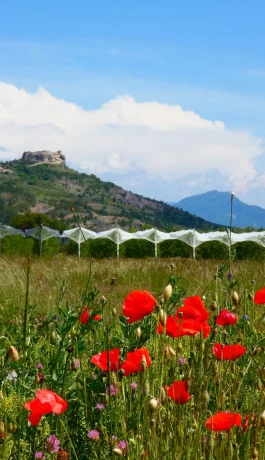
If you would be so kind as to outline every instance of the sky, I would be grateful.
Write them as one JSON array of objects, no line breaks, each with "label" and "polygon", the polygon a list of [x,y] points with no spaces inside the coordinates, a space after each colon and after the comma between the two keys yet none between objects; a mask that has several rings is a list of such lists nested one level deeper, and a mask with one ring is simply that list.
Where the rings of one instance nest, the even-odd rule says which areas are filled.
[{"label": "sky", "polygon": [[265,3],[261,0],[225,0],[221,2],[189,0],[117,1],[50,1],[40,2],[14,0],[0,4],[0,160],[19,158],[25,150],[62,150],[66,157],[68,166],[113,182],[129,190],[153,198],[175,202],[187,196],[215,189],[221,191],[233,190],[240,200],[265,207],[265,27]]}]

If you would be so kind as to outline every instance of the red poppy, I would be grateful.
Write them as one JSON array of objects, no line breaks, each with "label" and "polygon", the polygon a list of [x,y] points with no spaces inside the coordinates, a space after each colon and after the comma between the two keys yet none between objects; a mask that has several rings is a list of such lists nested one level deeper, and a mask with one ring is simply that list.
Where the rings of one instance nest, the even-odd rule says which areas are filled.
[{"label": "red poppy", "polygon": [[151,365],[151,360],[148,352],[145,348],[141,348],[131,352],[129,352],[125,360],[120,368],[120,369],[124,371],[123,375],[129,375],[129,374],[142,372],[144,370],[144,366],[143,362],[145,362],[148,367]]},{"label": "red poppy", "polygon": [[44,389],[39,389],[36,394],[36,398],[24,404],[24,408],[31,411],[31,413],[28,418],[32,426],[36,426],[40,421],[42,416],[49,413],[60,414],[67,409],[67,402],[58,395],[50,390]]},{"label": "red poppy", "polygon": [[146,316],[152,313],[156,304],[156,300],[149,292],[137,290],[130,293],[125,299],[123,303],[123,308],[122,312],[124,316],[128,318],[128,323],[132,323],[142,319]]},{"label": "red poppy", "polygon": [[254,299],[254,303],[258,305],[260,304],[264,304],[265,302],[265,287],[263,287],[263,288],[255,293]]},{"label": "red poppy", "polygon": [[[89,314],[87,311],[87,307],[85,305],[83,308],[82,314],[79,319],[79,322],[83,324],[87,324],[89,320],[91,317],[92,309],[89,310]],[[102,319],[101,315],[97,314],[91,318],[96,321],[98,321]]]},{"label": "red poppy", "polygon": [[223,345],[218,343],[213,345],[212,349],[213,353],[217,359],[222,361],[225,360],[233,360],[233,361],[242,356],[248,350],[242,346],[238,344],[230,345]]},{"label": "red poppy", "polygon": [[237,413],[232,413],[220,412],[210,417],[206,420],[206,428],[215,431],[230,430],[232,427],[237,426],[242,426],[242,419],[241,415]]},{"label": "red poppy", "polygon": [[111,350],[107,350],[95,355],[91,357],[91,363],[92,363],[106,372],[108,372],[110,366],[110,371],[114,371],[113,372],[117,371],[119,367],[120,361],[119,352],[120,354],[120,348],[116,348]]},{"label": "red poppy", "polygon": [[222,310],[216,319],[216,324],[219,325],[223,326],[228,325],[233,325],[237,323],[238,319],[236,315],[236,314],[224,309],[225,310]]},{"label": "red poppy", "polygon": [[[209,334],[211,330],[210,326],[206,321],[202,323],[193,319],[188,319],[183,321],[179,320],[179,321],[175,318],[168,315],[166,323],[166,335],[176,338],[176,337],[187,336],[193,336],[203,331],[203,337],[206,338]],[[158,334],[163,333],[163,327],[160,323],[157,330]]]},{"label": "red poppy", "polygon": [[183,380],[185,381],[174,381],[172,385],[170,386],[166,386],[165,388],[170,399],[172,399],[175,403],[180,404],[185,404],[191,397],[187,389],[187,381]]},{"label": "red poppy", "polygon": [[192,319],[200,322],[204,322],[208,320],[209,316],[209,314],[204,305],[200,297],[201,296],[195,296],[191,297],[185,298],[184,305],[176,310],[176,316],[178,319],[181,318],[184,320],[188,319]]}]

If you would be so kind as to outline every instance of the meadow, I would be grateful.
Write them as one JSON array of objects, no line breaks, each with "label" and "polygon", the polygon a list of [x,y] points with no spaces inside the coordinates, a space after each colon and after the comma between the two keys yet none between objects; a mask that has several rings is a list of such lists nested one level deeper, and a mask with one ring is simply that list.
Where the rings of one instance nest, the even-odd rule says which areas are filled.
[{"label": "meadow", "polygon": [[265,265],[263,261],[226,262],[222,261],[181,259],[114,259],[92,260],[59,254],[52,258],[0,257],[0,379],[0,458],[4,460],[56,459],[61,460],[109,459],[114,458],[184,460],[265,459],[265,364],[264,307]]}]

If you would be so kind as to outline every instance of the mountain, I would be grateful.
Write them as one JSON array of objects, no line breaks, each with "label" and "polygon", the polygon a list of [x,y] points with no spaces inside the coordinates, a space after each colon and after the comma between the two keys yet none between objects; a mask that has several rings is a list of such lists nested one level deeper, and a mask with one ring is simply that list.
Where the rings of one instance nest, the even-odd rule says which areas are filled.
[{"label": "mountain", "polygon": [[76,222],[70,209],[71,204],[79,218],[81,224],[96,231],[107,229],[118,225],[124,228],[134,228],[141,229],[146,224],[168,231],[179,227],[214,230],[218,226],[162,202],[143,197],[121,188],[110,182],[104,182],[95,176],[77,172],[65,166],[65,158],[60,151],[54,152],[39,151],[41,152],[24,152],[22,159],[0,163],[0,222],[8,225],[14,215],[28,211],[47,214],[52,218],[62,219],[69,227],[75,226]]},{"label": "mountain", "polygon": [[[202,218],[221,225],[229,227],[230,221],[230,212],[231,196],[230,192],[219,192],[215,190],[185,198],[176,203],[169,203],[172,205],[182,209],[192,214],[196,214]],[[244,203],[234,196],[233,205],[233,213],[232,226],[244,228],[246,227],[265,228],[265,209],[258,206],[250,205]]]}]

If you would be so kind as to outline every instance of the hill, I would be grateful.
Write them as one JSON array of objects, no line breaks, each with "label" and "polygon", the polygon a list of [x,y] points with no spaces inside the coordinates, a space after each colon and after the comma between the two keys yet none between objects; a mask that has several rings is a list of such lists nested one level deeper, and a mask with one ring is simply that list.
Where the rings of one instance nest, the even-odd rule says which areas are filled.
[{"label": "hill", "polygon": [[72,214],[69,209],[69,203],[73,206],[83,225],[98,231],[110,228],[117,225],[126,228],[142,228],[145,223],[165,231],[180,227],[203,229],[217,229],[216,225],[162,202],[143,197],[121,188],[110,182],[104,182],[95,176],[77,172],[65,166],[63,159],[62,164],[55,164],[47,160],[47,155],[37,155],[41,159],[36,164],[36,153],[30,158],[27,152],[23,159],[0,163],[0,222],[8,224],[16,214],[28,211],[47,214],[52,218],[58,218],[64,220],[69,227],[76,224]]},{"label": "hill", "polygon": [[[182,200],[176,203],[172,203],[170,204],[200,217],[204,219],[213,221],[220,225],[229,226],[230,216],[230,202],[231,196],[230,192],[219,192],[214,190],[209,192],[189,197]],[[240,201],[235,195],[233,205],[233,215],[232,226],[244,228],[246,227],[265,228],[265,209],[258,206],[250,205]]]}]

